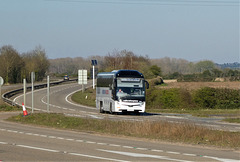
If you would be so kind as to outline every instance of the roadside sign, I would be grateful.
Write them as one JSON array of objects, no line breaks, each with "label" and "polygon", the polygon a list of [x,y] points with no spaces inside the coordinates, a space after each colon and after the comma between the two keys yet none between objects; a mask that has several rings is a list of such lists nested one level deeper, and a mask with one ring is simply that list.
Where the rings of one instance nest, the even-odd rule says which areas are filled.
[{"label": "roadside sign", "polygon": [[78,84],[87,84],[87,70],[78,70]]},{"label": "roadside sign", "polygon": [[2,86],[4,83],[4,81],[2,77],[0,75],[0,85]]},{"label": "roadside sign", "polygon": [[91,60],[91,64],[92,66],[96,66],[97,64],[97,60]]}]

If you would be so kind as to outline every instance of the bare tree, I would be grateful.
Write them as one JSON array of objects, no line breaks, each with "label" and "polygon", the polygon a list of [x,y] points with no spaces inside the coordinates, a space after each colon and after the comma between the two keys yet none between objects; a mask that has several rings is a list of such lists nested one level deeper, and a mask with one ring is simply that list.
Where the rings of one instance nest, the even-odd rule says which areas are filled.
[{"label": "bare tree", "polygon": [[0,52],[0,73],[4,78],[6,83],[16,83],[20,81],[21,79],[21,70],[23,66],[24,65],[22,60],[19,54],[18,53],[12,46],[9,45],[1,47]]},{"label": "bare tree", "polygon": [[36,77],[35,77],[37,81],[41,81],[44,77],[48,69],[50,64],[46,55],[46,53],[44,49],[43,50],[40,46],[38,47],[37,47],[33,50],[29,52],[22,55],[23,59],[25,63],[25,66],[23,72],[24,77],[28,79],[26,80],[30,80],[30,76],[31,72],[35,72]]}]

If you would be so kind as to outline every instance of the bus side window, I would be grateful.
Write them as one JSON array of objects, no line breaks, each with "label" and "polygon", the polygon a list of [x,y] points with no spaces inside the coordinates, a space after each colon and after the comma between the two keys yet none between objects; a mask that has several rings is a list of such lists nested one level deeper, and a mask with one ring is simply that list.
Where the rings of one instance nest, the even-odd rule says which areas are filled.
[{"label": "bus side window", "polygon": [[114,99],[115,101],[116,97],[116,81],[117,80],[113,81],[112,88],[112,99]]}]

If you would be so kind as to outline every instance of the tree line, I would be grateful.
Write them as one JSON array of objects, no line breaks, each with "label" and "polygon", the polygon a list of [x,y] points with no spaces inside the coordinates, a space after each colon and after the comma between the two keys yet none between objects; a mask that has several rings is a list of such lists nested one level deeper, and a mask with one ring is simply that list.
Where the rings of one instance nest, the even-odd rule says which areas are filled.
[{"label": "tree line", "polygon": [[113,70],[122,69],[134,69],[139,71],[143,73],[146,78],[153,78],[157,76],[161,76],[165,79],[177,79],[180,81],[212,81],[216,78],[229,78],[226,80],[240,80],[240,71],[236,69],[232,69],[228,68],[222,69],[216,64],[212,61],[206,60],[195,62],[190,62],[186,60],[166,57],[158,59],[151,59],[147,56],[142,56],[137,55],[131,51],[125,50],[117,51],[119,50],[114,50],[110,52],[105,56],[93,56],[86,58],[79,57],[75,58],[68,58],[54,59],[50,60],[50,72],[52,73],[73,75],[76,74],[78,69],[91,69],[91,60],[94,59],[98,61],[97,67],[99,72],[109,72]]},{"label": "tree line", "polygon": [[105,56],[91,56],[87,58],[78,57],[76,58],[68,58],[52,59],[48,61],[50,61],[50,65],[49,72],[53,74],[72,75],[76,75],[79,68],[80,69],[85,69],[90,70],[92,66],[91,65],[91,60],[97,60],[98,64],[96,67],[98,70],[98,72],[109,72],[114,70],[123,69],[132,69],[137,70],[141,72],[148,78],[152,78],[156,76],[160,76],[161,75],[161,71],[160,67],[151,64],[151,62],[148,56],[139,56],[135,54],[131,51],[124,50],[120,51],[114,50],[113,52],[109,53]]},{"label": "tree line", "polygon": [[4,79],[6,84],[11,83],[20,83],[22,82],[24,78],[29,82],[31,81],[31,72],[35,72],[35,79],[36,81],[40,81],[44,78],[47,71],[50,65],[49,61],[46,54],[45,50],[39,46],[35,48],[35,49],[25,53],[20,54],[19,52],[10,45],[5,45],[0,48],[0,76]]},{"label": "tree line", "polygon": [[228,80],[240,80],[240,70],[224,69],[219,68],[214,62],[207,60],[196,62],[190,62],[186,60],[166,57],[159,59],[150,59],[147,55],[145,56],[137,55],[131,51],[125,50],[117,51],[119,50],[114,50],[105,56],[90,56],[87,58],[80,57],[72,58],[66,58],[48,59],[45,50],[39,46],[33,50],[21,54],[10,45],[0,47],[0,74],[4,79],[6,83],[21,83],[24,77],[30,82],[30,77],[32,71],[35,72],[36,77],[36,81],[40,81],[44,78],[46,74],[62,76],[67,75],[76,77],[79,69],[87,69],[89,72],[91,68],[91,60],[97,60],[98,64],[96,67],[99,72],[107,72],[120,69],[132,69],[140,71],[147,78],[153,78],[160,76],[166,79],[177,79],[180,81],[213,81],[216,77],[231,78]]}]

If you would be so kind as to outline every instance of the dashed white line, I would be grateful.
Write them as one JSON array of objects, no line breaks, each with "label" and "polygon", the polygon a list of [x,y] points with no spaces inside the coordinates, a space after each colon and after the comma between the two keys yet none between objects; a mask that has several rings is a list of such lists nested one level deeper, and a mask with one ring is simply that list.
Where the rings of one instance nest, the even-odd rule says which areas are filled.
[{"label": "dashed white line", "polygon": [[91,144],[97,143],[95,142],[89,141],[86,141],[86,143]]},{"label": "dashed white line", "polygon": [[121,146],[124,148],[133,148],[135,147],[129,146]]},{"label": "dashed white line", "polygon": [[52,136],[48,136],[48,138],[56,138],[58,137]]},{"label": "dashed white line", "polygon": [[37,147],[30,146],[24,145],[17,145],[15,146],[21,147],[33,149],[45,151],[54,152],[59,152],[61,151],[49,149]]},{"label": "dashed white line", "polygon": [[47,137],[47,135],[39,135],[42,137]]},{"label": "dashed white line", "polygon": [[142,150],[149,150],[146,148],[137,148],[135,149]]},{"label": "dashed white line", "polygon": [[166,151],[166,153],[173,154],[181,154],[178,152]]},{"label": "dashed white line", "polygon": [[184,153],[181,155],[192,156],[198,156],[195,154]]},{"label": "dashed white line", "polygon": [[57,138],[57,139],[64,140],[66,138],[58,137]]},{"label": "dashed white line", "polygon": [[158,150],[154,149],[150,151],[159,152],[165,152],[162,150]]},{"label": "dashed white line", "polygon": [[113,144],[109,144],[109,146],[118,147],[120,147],[120,145]]}]

